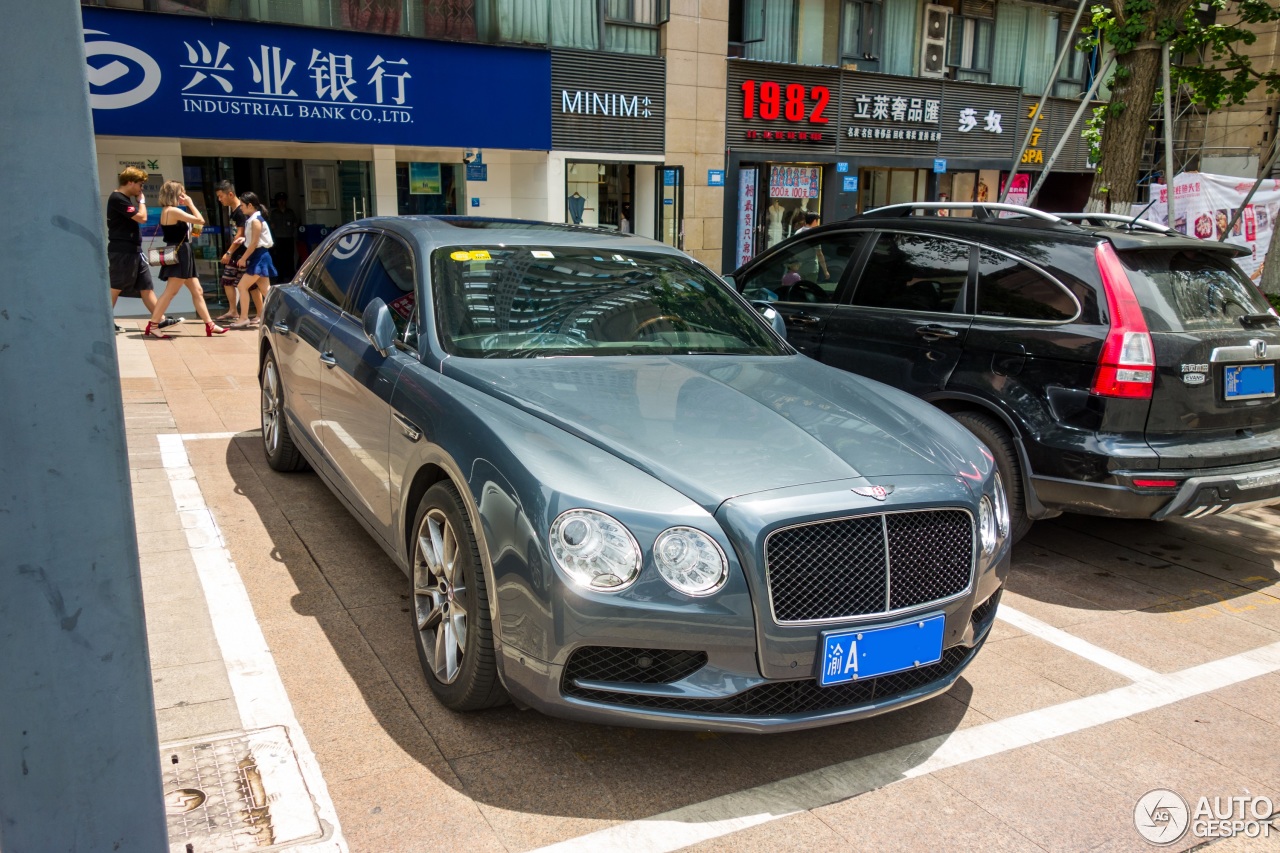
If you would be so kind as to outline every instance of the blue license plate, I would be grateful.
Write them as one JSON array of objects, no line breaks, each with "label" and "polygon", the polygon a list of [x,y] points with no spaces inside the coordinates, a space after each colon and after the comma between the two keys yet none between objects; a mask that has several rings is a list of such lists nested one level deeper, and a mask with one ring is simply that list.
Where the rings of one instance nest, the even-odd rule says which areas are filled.
[{"label": "blue license plate", "polygon": [[911,669],[941,661],[945,616],[939,614],[924,619],[889,627],[860,630],[846,630],[824,633],[820,641],[820,658],[822,665],[819,675],[819,686],[830,686]]},{"label": "blue license plate", "polygon": [[1226,400],[1239,400],[1275,397],[1275,380],[1273,363],[1263,365],[1240,365],[1224,367],[1224,396]]}]

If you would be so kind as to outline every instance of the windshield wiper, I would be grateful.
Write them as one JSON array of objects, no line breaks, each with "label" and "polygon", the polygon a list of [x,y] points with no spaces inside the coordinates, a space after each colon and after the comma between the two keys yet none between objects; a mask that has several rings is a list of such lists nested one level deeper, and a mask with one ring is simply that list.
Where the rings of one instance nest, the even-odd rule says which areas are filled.
[{"label": "windshield wiper", "polygon": [[1242,315],[1238,318],[1244,328],[1254,328],[1267,325],[1280,325],[1280,317],[1268,312],[1252,313]]}]

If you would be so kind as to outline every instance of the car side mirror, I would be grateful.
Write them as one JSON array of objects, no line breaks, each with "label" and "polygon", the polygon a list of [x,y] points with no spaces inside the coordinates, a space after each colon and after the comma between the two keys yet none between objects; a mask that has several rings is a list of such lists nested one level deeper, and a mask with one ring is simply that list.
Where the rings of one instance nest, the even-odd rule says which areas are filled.
[{"label": "car side mirror", "polygon": [[385,357],[392,347],[395,334],[395,326],[389,309],[381,298],[375,298],[368,303],[362,315],[362,323],[364,334],[373,346],[378,350],[379,354]]},{"label": "car side mirror", "polygon": [[753,300],[751,303],[766,321],[770,323],[775,332],[784,340],[787,338],[785,321],[780,313],[768,301]]}]

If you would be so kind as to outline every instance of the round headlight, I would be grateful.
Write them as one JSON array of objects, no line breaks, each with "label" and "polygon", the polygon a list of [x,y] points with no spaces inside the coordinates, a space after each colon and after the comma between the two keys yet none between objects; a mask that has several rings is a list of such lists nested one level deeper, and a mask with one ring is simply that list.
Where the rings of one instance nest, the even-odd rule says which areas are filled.
[{"label": "round headlight", "polygon": [[1008,536],[1010,528],[1010,513],[1006,493],[1000,475],[996,473],[994,487],[994,503],[997,532],[1001,539]]},{"label": "round headlight", "polygon": [[709,594],[722,586],[727,577],[727,560],[720,546],[704,532],[688,527],[673,527],[662,532],[654,542],[654,561],[662,577],[675,589],[686,594],[695,596]]},{"label": "round headlight", "polygon": [[991,501],[987,496],[983,496],[980,501],[979,508],[979,524],[981,548],[984,555],[990,555],[995,551],[999,538],[997,530],[996,513]]},{"label": "round headlight", "polygon": [[618,591],[630,585],[638,576],[641,565],[641,553],[637,542],[627,528],[615,519],[596,510],[575,509],[564,512],[554,520],[550,530],[550,546],[552,555],[560,566],[574,581],[591,590],[609,592]]}]

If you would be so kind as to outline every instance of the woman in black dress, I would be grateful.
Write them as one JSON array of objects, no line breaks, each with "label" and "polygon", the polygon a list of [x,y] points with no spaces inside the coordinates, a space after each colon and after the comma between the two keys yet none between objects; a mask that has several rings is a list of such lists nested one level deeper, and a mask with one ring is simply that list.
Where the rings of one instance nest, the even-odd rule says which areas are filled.
[{"label": "woman in black dress", "polygon": [[159,321],[172,300],[185,286],[190,290],[194,307],[200,319],[204,321],[207,336],[223,334],[227,331],[213,322],[208,311],[196,271],[191,239],[192,225],[204,225],[204,219],[185,192],[185,188],[178,181],[168,181],[162,185],[159,195],[159,202],[162,207],[160,223],[165,246],[178,247],[178,263],[160,266],[159,278],[166,282],[166,290],[156,303],[156,308],[144,331],[144,336],[163,338],[170,337],[157,329]]}]

